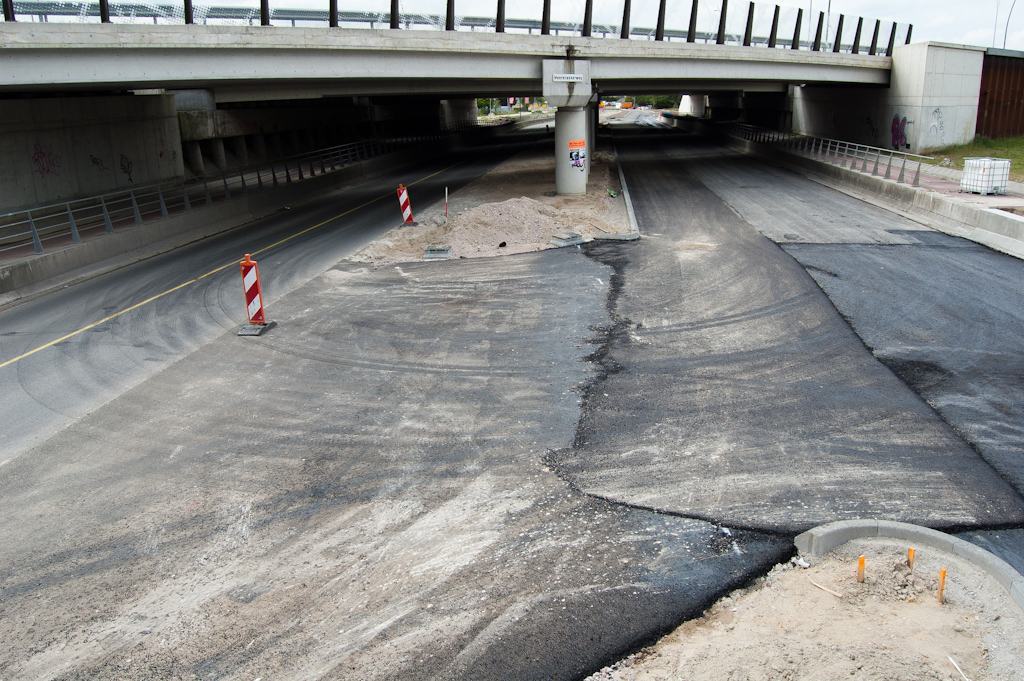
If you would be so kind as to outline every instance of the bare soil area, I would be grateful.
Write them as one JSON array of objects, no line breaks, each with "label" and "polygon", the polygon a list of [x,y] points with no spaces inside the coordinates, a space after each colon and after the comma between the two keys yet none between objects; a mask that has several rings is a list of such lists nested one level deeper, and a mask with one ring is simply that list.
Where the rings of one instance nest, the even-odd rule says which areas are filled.
[{"label": "bare soil area", "polygon": [[416,211],[415,188],[410,191],[417,225],[397,227],[352,257],[354,261],[377,263],[420,261],[427,247],[433,245],[451,245],[453,257],[489,257],[554,248],[549,242],[554,235],[571,231],[581,233],[586,240],[602,233],[628,233],[630,229],[614,156],[606,151],[597,151],[591,160],[591,171],[586,194],[575,196],[554,196],[554,157],[549,149],[536,149],[517,154],[449,197],[449,219],[445,221],[444,203],[436,204],[420,212]]},{"label": "bare soil area", "polygon": [[[589,677],[593,681],[699,680],[703,681],[800,679],[815,680],[855,679],[859,680],[928,679],[1012,680],[1024,678],[1024,614],[995,580],[968,562],[935,549],[917,548],[913,572],[907,565],[907,543],[886,539],[865,539],[844,544],[806,570],[792,563],[778,566],[750,587],[721,599],[698,620],[687,622],[659,642]],[[947,569],[943,605],[937,601],[939,569]],[[866,555],[866,581],[857,583],[857,561],[860,554]]]}]

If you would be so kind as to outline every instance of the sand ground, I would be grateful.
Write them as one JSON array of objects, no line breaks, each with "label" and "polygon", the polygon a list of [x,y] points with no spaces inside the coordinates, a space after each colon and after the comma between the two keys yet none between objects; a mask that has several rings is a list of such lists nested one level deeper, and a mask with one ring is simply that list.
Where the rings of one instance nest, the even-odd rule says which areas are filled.
[{"label": "sand ground", "polygon": [[450,196],[449,217],[446,223],[443,202],[415,214],[416,226],[398,226],[351,258],[359,262],[392,263],[422,260],[425,249],[431,245],[451,245],[453,257],[491,257],[554,248],[549,242],[554,235],[574,231],[589,239],[600,233],[627,233],[630,229],[614,156],[610,152],[599,150],[593,155],[587,193],[579,196],[554,196],[554,158],[548,148],[521,152]]},{"label": "sand ground", "polygon": [[[720,599],[701,618],[686,623],[651,646],[589,677],[590,681],[723,680],[813,679],[822,681],[844,678],[863,680],[928,679],[1012,680],[1024,678],[1021,644],[1024,639],[1024,614],[995,580],[966,561],[935,549],[917,548],[912,572],[907,565],[907,543],[888,539],[864,539],[842,545],[807,569],[792,563],[778,566],[753,585]],[[948,570],[942,605],[937,600],[939,569]],[[866,582],[857,583],[857,558],[866,555]]]}]

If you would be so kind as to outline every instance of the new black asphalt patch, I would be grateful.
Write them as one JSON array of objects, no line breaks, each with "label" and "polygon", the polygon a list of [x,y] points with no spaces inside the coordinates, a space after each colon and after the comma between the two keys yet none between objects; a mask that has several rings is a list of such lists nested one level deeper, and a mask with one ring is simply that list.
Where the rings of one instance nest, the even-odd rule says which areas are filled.
[{"label": "new black asphalt patch", "polygon": [[820,523],[850,518],[887,518],[942,528],[1002,526],[1024,522],[1022,499],[922,400],[873,356],[805,270],[685,171],[687,162],[664,157],[662,141],[636,145],[627,157],[626,170],[644,239],[632,245],[590,246],[589,255],[617,269],[622,289],[613,307],[618,325],[605,359],[608,378],[590,394],[575,444],[555,457],[562,473],[583,491],[602,498],[734,526],[794,534]]}]

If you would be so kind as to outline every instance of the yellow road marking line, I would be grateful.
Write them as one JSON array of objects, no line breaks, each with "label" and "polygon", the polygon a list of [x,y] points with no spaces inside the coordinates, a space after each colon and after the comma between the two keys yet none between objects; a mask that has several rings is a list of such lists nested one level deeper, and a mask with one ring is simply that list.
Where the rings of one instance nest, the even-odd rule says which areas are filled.
[{"label": "yellow road marking line", "polygon": [[[149,298],[118,312],[47,343],[4,362],[0,364],[0,369],[8,366],[39,352],[134,310],[219,272],[229,267],[237,265],[238,261],[233,261]],[[258,255],[295,238],[392,195],[388,193],[377,197],[355,207],[258,250],[250,252],[250,255]],[[407,186],[413,186],[442,173],[462,163],[461,161],[413,182]]]}]

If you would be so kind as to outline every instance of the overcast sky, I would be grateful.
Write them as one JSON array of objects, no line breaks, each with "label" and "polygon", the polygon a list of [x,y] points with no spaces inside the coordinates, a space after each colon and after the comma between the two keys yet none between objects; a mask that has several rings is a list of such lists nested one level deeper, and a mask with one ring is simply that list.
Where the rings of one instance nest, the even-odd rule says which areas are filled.
[{"label": "overcast sky", "polygon": [[[1007,49],[1024,50],[1024,0],[1010,12],[1015,0],[830,0],[780,0],[783,10],[778,36],[791,38],[797,7],[804,8],[803,39],[813,39],[817,13],[829,9],[835,18],[841,13],[851,17],[883,20],[881,43],[886,44],[892,21],[913,25],[913,42],[928,40],[1002,48],[1005,30]],[[659,0],[632,0],[632,26],[652,27],[656,24]],[[594,0],[594,21],[615,25],[621,22],[623,0]],[[553,0],[553,20],[558,21],[581,22],[585,0]],[[506,0],[506,15],[510,18],[540,18],[543,0]],[[668,0],[668,28],[686,31],[692,0]],[[456,0],[457,15],[494,16],[497,0]],[[400,0],[402,12],[444,15],[447,0]],[[730,32],[742,34],[750,0],[728,0],[728,27]],[[373,11],[385,14],[390,10],[390,0],[338,0],[341,10]],[[700,22],[703,27],[716,27],[722,0],[700,0]],[[756,2],[758,26],[770,25],[775,2]],[[323,7],[329,0],[270,0],[272,6]],[[258,6],[259,0],[205,0],[205,4],[238,4]],[[848,20],[844,32],[844,43],[852,37],[854,20]],[[874,25],[872,21],[865,23],[867,34]],[[905,36],[905,28],[901,26],[900,35]]]},{"label": "overcast sky", "polygon": [[[840,13],[888,22],[914,25],[913,42],[928,40],[1001,47],[1013,0],[846,0],[783,0],[779,5],[804,8],[805,16],[829,9],[836,15]],[[1005,45],[1009,49],[1024,50],[1024,0],[1020,1],[1010,17]],[[657,15],[658,0],[632,0],[633,25],[653,25]],[[620,22],[623,0],[595,0],[595,21]],[[457,14],[493,15],[496,0],[456,0]],[[669,24],[685,30],[692,0],[668,0]],[[542,0],[507,0],[507,17],[538,15]],[[583,0],[553,0],[553,12],[558,20],[582,15]],[[730,0],[729,5],[730,30],[742,32],[749,0]],[[417,11],[421,8],[444,12],[445,0],[402,0],[403,11]],[[700,0],[701,10],[721,7],[721,0]],[[767,15],[776,2],[757,2],[759,14]],[[804,34],[812,30],[804,19]],[[846,28],[843,37],[852,35],[852,29]],[[738,22],[732,21],[735,14],[742,15]],[[388,2],[379,2],[381,10]]]}]

